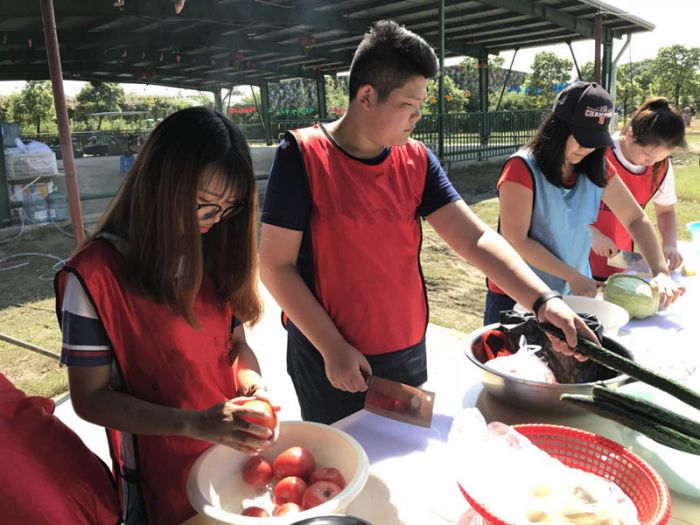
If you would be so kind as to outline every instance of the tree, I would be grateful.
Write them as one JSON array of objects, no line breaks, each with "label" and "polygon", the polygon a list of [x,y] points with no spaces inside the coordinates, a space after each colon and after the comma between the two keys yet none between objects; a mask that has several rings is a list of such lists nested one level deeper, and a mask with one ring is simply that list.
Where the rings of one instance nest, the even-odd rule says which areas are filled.
[{"label": "tree", "polygon": [[[86,83],[76,97],[76,119],[86,122],[92,118],[93,113],[120,111],[124,98],[124,90],[118,83],[98,82]],[[103,116],[99,116],[98,119],[97,129],[100,130],[102,124]]]},{"label": "tree", "polygon": [[344,113],[349,103],[349,92],[348,77],[346,76],[341,77],[325,76],[325,83],[327,110],[329,117],[338,117]]},{"label": "tree", "polygon": [[557,55],[551,52],[541,52],[536,54],[532,66],[532,73],[530,77],[529,88],[528,94],[539,98],[540,107],[551,106],[558,91],[556,87],[569,83],[571,76],[571,71],[573,66],[573,62],[567,59],[558,57]]},{"label": "tree", "polygon": [[9,120],[19,121],[21,125],[35,126],[36,134],[41,134],[42,125],[45,129],[49,124],[55,127],[56,116],[51,85],[50,81],[28,81],[20,93],[16,93],[10,96],[8,111]]},{"label": "tree", "polygon": [[[444,80],[445,113],[461,113],[465,111],[471,95],[469,91],[458,87],[451,77],[445,75]],[[439,85],[437,80],[429,80],[427,88],[427,96],[422,105],[421,112],[425,114],[435,114],[439,113],[438,98]]]},{"label": "tree", "polygon": [[4,122],[9,120],[9,101],[10,103],[9,97],[4,96],[0,95],[0,122]]},{"label": "tree", "polygon": [[700,76],[698,72],[700,68],[700,48],[690,48],[680,45],[674,45],[669,47],[661,48],[658,53],[652,67],[652,71],[655,77],[654,83],[657,93],[667,97],[678,106],[682,99],[693,99],[700,85]]},{"label": "tree", "polygon": [[593,82],[595,77],[594,68],[594,64],[591,60],[582,65],[580,69],[581,73],[581,78],[580,80],[589,82]]}]

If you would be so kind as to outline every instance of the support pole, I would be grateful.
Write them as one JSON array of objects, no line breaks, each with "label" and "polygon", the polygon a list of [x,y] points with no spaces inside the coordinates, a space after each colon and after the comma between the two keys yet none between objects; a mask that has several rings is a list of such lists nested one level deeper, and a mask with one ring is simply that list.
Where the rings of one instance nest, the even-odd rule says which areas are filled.
[{"label": "support pole", "polygon": [[83,243],[85,236],[80,198],[75,166],[70,128],[63,87],[62,71],[56,26],[53,0],[41,0],[41,9],[47,55],[58,127],[70,212],[71,220],[73,227],[73,234],[76,246]]},{"label": "support pole", "polygon": [[221,93],[221,87],[217,85],[217,89],[213,90],[214,99],[214,103],[216,111],[223,114],[224,112],[223,103],[223,99]]},{"label": "support pole", "polygon": [[261,103],[260,108],[262,113],[261,117],[263,121],[263,125],[265,129],[266,145],[273,145],[269,106],[269,91],[268,82],[262,78],[260,85]]},{"label": "support pole", "polygon": [[612,32],[608,29],[603,30],[603,49],[602,72],[602,85],[609,93],[611,90],[611,86],[614,81],[611,74],[612,66],[613,40]]},{"label": "support pole", "polygon": [[[480,132],[480,143],[482,147],[487,147],[490,137],[490,130],[491,124],[490,116],[488,112],[489,108],[489,76],[488,55],[485,50],[479,53],[478,63],[480,110],[480,117],[481,121]],[[483,159],[483,154],[479,156]]]},{"label": "support pole", "polygon": [[437,121],[438,133],[438,157],[440,162],[444,162],[445,151],[444,138],[445,93],[444,84],[444,80],[445,70],[444,66],[445,52],[445,0],[439,0],[439,63],[440,73],[438,79],[438,117]]},{"label": "support pole", "polygon": [[327,104],[326,97],[325,80],[325,76],[323,73],[319,73],[316,78],[316,84],[317,98],[319,119],[323,121],[327,119]]},{"label": "support pole", "polygon": [[582,77],[581,70],[580,70],[570,39],[567,43],[577,72],[577,76],[578,80],[585,80]]},{"label": "support pole", "polygon": [[594,54],[594,82],[601,84],[601,55],[600,51],[602,38],[602,15],[599,13],[595,15],[594,22],[594,43],[595,47]]},{"label": "support pole", "polygon": [[519,49],[517,46],[514,50],[513,56],[508,70],[505,77],[502,88],[497,105],[495,111],[499,111],[501,105],[502,99],[504,95],[514,63],[515,58]]}]

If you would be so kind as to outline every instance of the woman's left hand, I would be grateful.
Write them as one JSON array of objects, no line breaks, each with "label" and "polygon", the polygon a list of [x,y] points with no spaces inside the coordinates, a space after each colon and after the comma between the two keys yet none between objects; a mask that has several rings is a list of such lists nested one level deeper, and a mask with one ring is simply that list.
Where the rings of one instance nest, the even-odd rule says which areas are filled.
[{"label": "woman's left hand", "polygon": [[672,280],[671,277],[664,273],[659,273],[648,283],[659,293],[659,308],[666,308],[677,300],[679,297],[685,293],[685,288],[679,285]]},{"label": "woman's left hand", "polygon": [[683,261],[683,257],[682,256],[675,245],[664,245],[663,248],[663,253],[665,258],[668,263],[669,270],[673,270],[680,267]]}]

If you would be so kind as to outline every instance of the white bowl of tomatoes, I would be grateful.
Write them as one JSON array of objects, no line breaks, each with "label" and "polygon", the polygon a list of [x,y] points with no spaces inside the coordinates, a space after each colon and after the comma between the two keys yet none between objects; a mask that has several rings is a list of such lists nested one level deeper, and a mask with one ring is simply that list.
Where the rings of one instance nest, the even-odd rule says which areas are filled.
[{"label": "white bowl of tomatoes", "polygon": [[308,518],[342,512],[363,489],[369,474],[369,462],[366,453],[356,440],[344,432],[331,426],[311,422],[281,421],[278,441],[272,446],[261,451],[261,456],[251,456],[222,445],[213,445],[196,460],[188,476],[187,493],[190,502],[198,513],[219,524],[254,525],[286,525]]}]

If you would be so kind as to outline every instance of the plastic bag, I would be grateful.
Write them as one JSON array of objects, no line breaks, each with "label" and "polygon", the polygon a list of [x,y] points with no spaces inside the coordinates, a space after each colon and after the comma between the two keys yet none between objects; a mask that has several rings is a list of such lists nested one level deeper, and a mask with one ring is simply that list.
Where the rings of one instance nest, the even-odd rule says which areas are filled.
[{"label": "plastic bag", "polygon": [[537,356],[541,349],[541,346],[523,344],[526,338],[522,337],[520,347],[516,353],[509,355],[503,355],[490,360],[485,363],[485,366],[503,374],[509,375],[517,378],[532,381],[542,382],[552,384],[557,382],[552,371],[542,359]]},{"label": "plastic bag", "polygon": [[457,481],[472,498],[504,522],[514,525],[530,525],[544,523],[563,525],[639,525],[636,506],[616,484],[606,479],[565,465],[534,445],[525,437],[509,426],[496,422],[487,425],[479,411],[473,407],[457,415],[450,430],[448,444]]}]

